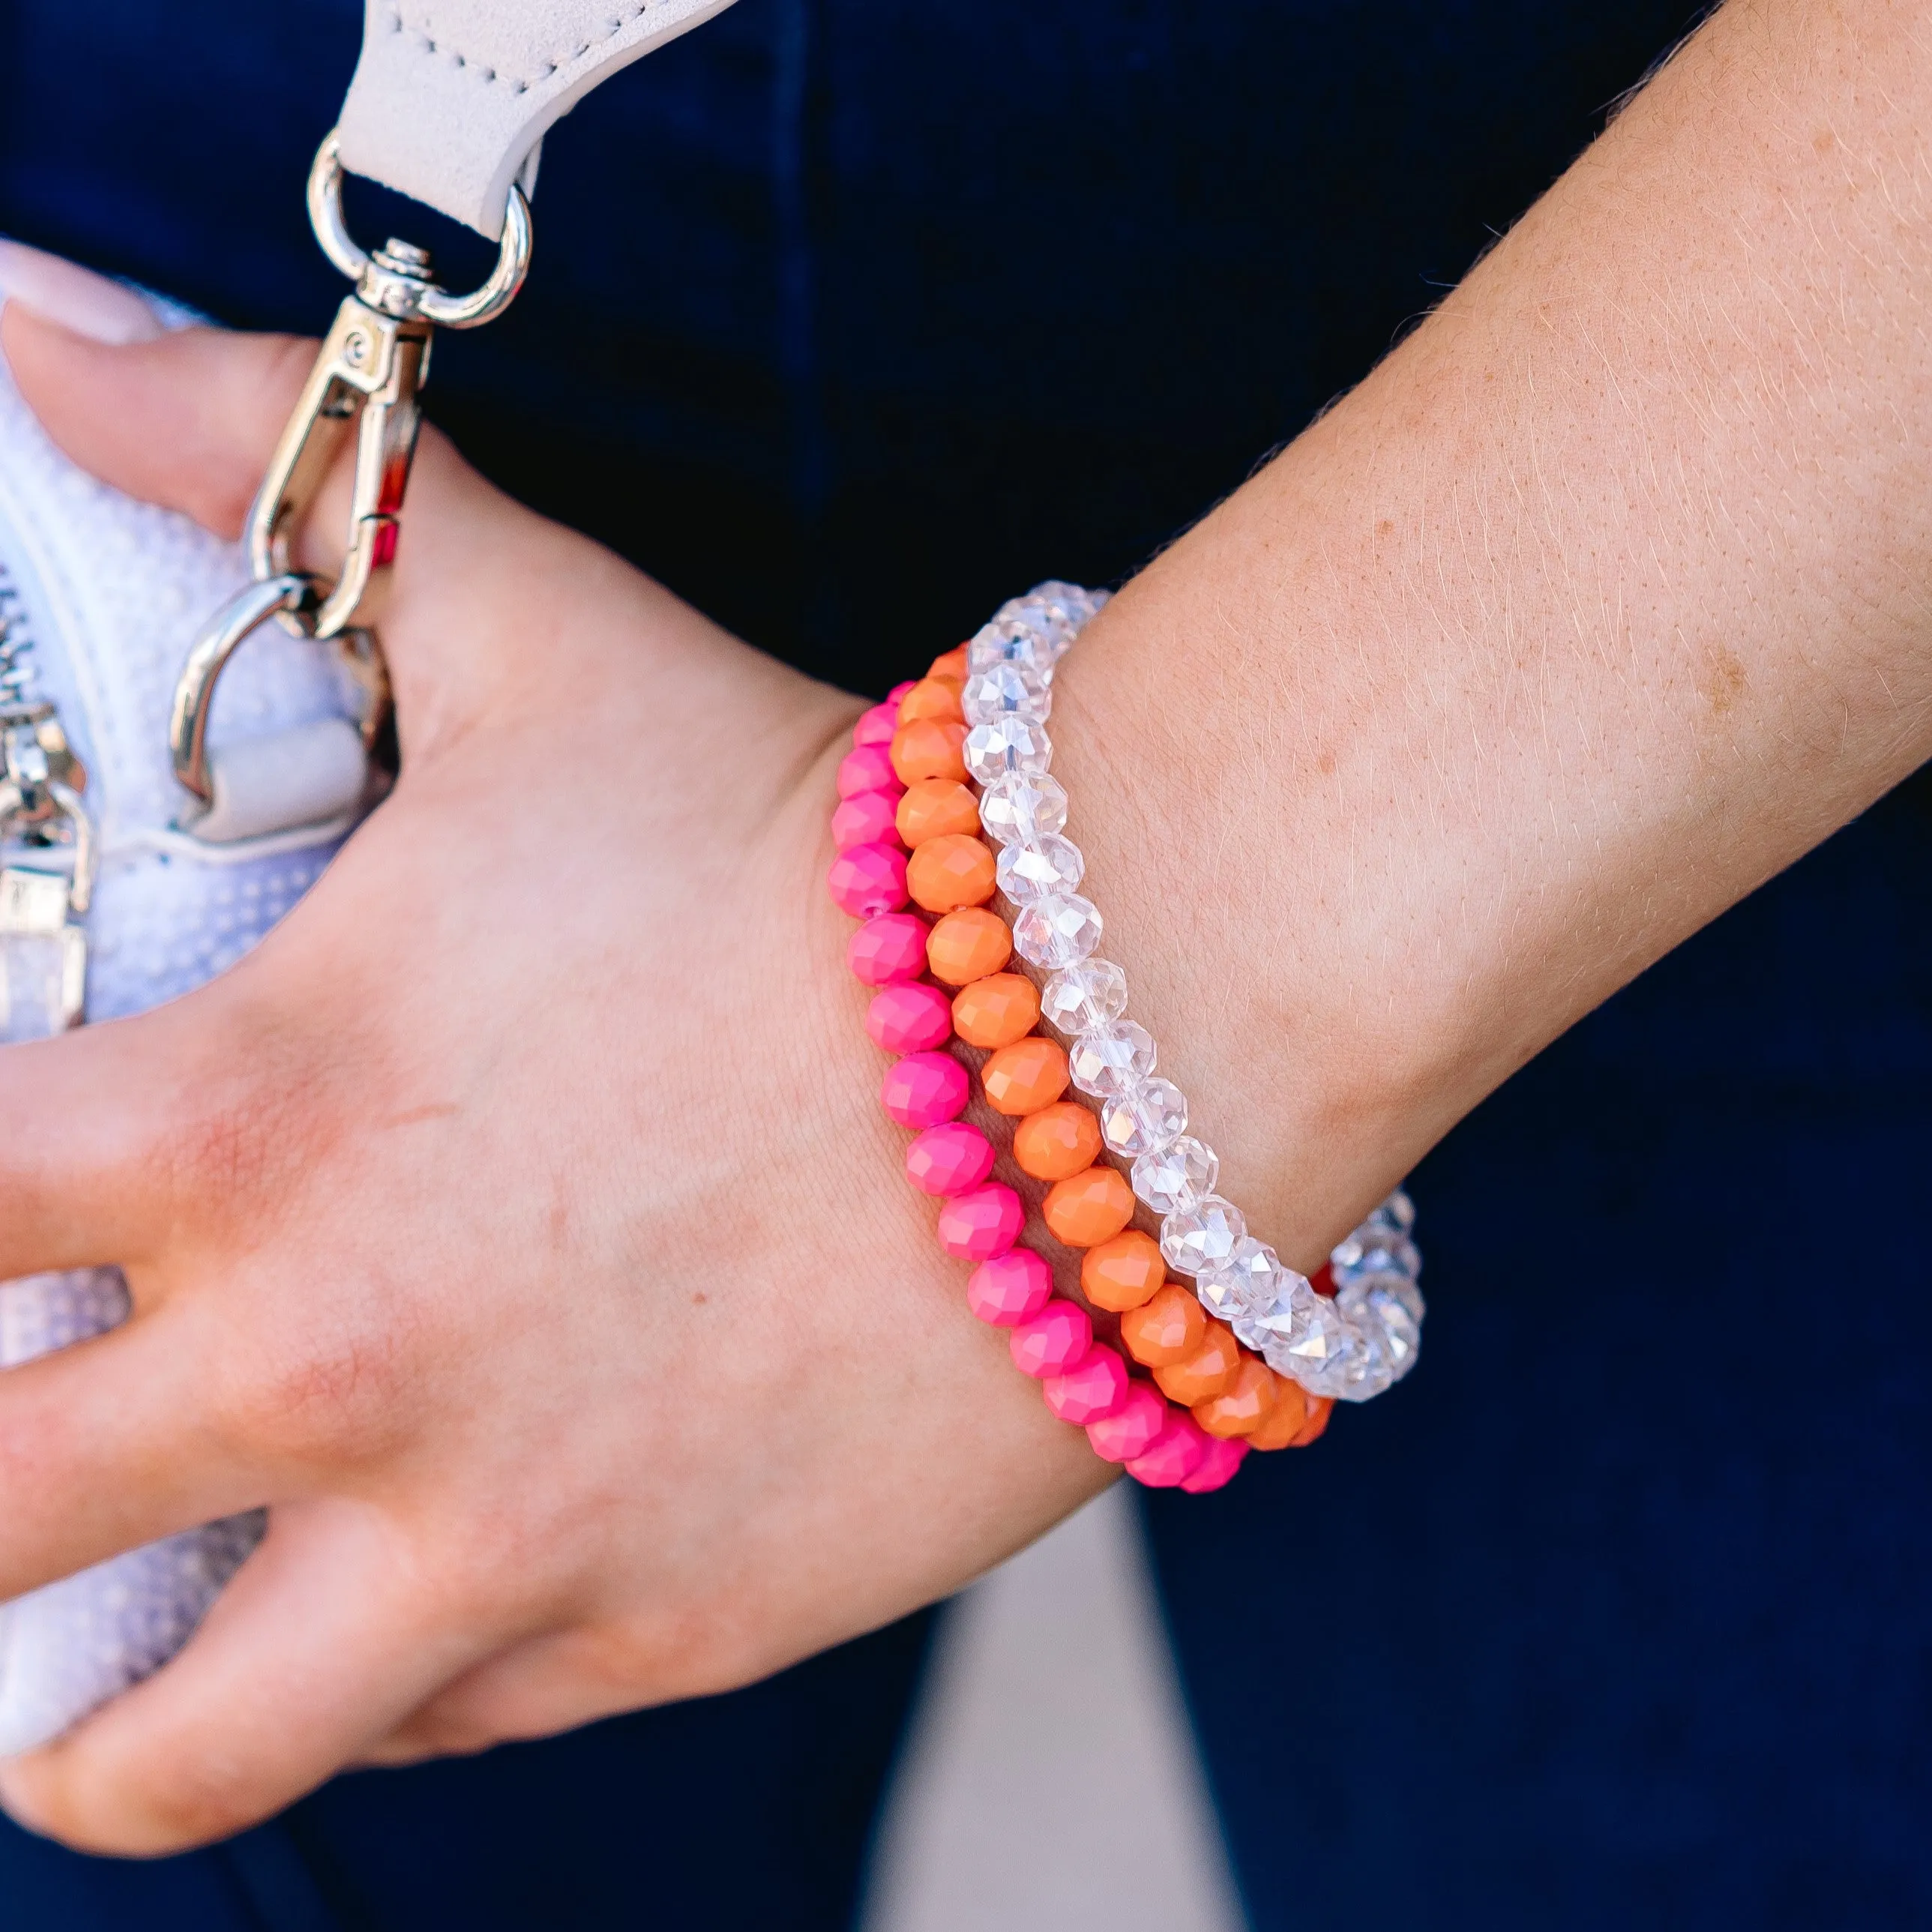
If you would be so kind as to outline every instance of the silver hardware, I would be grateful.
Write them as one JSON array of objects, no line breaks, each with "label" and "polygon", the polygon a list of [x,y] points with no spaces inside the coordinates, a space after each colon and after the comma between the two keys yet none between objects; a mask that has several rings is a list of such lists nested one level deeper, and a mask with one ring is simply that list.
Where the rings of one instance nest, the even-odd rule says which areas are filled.
[{"label": "silver hardware", "polygon": [[[429,252],[393,238],[371,254],[353,241],[344,218],[338,136],[332,130],[317,150],[306,190],[311,224],[324,254],[357,286],[341,304],[270,461],[244,532],[254,583],[214,615],[196,642],[178,683],[171,716],[170,752],[177,778],[205,806],[212,798],[205,738],[214,686],[227,660],[250,633],[271,616],[295,635],[341,641],[345,661],[367,693],[364,742],[372,747],[390,712],[389,677],[374,628],[388,588],[421,421],[420,392],[428,378],[434,328],[476,327],[499,315],[518,292],[528,271],[533,235],[528,202],[520,187],[510,187],[497,265],[485,283],[466,295],[454,296],[435,284]],[[346,544],[340,572],[332,584],[291,568],[291,541],[352,425],[357,442]]]}]

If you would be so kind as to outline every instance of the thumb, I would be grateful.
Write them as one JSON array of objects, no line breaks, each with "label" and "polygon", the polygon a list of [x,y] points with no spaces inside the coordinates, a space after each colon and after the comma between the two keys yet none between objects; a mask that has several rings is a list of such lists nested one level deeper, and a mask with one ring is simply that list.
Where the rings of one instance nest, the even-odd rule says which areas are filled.
[{"label": "thumb", "polygon": [[0,311],[0,345],[22,394],[58,446],[82,469],[136,498],[184,512],[214,533],[231,540],[239,536],[249,506],[316,351],[314,342],[290,336],[242,334],[195,327],[142,341],[106,343],[62,326],[15,296]]}]

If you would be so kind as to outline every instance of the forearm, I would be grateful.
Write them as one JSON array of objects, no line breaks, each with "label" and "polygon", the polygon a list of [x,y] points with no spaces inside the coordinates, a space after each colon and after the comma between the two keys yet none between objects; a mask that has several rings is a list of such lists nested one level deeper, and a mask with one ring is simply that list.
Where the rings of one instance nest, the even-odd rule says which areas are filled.
[{"label": "forearm", "polygon": [[1304,1264],[1486,1092],[1643,967],[1855,814],[1932,752],[1932,363],[1924,293],[1932,284],[1932,22],[1909,5],[1733,1],[1632,105],[1448,302],[1363,385],[1126,589],[1062,671],[1054,736],[1112,956],[1128,967],[1136,1003],[1260,1230]]}]

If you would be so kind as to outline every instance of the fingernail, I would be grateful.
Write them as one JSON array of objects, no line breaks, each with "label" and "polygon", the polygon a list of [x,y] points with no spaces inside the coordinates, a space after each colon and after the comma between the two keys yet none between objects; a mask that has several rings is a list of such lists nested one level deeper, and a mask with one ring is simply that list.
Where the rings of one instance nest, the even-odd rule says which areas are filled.
[{"label": "fingernail", "polygon": [[131,290],[61,257],[0,237],[0,304],[10,300],[76,334],[105,344],[119,346],[154,339],[166,332],[148,303]]}]

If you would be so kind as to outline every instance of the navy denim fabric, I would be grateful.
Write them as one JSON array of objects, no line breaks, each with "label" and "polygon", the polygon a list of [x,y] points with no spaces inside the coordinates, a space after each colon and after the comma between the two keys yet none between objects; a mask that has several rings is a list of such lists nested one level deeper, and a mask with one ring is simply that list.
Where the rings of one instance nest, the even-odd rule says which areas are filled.
[{"label": "navy denim fabric", "polygon": [[[1914,1516],[1928,1456],[1923,1170],[1932,1146],[1932,939],[1925,900],[1932,791],[1922,777],[1582,1025],[1458,1130],[1417,1178],[1433,1310],[1426,1364],[1397,1395],[1340,1418],[1321,1450],[1256,1462],[1220,1497],[1152,1498],[1148,1514],[1190,1695],[1258,1929],[1922,1926],[1932,1918],[1924,1658],[1932,1574]],[[505,322],[440,345],[431,410],[508,488],[608,541],[755,641],[854,687],[877,691],[1039,575],[1118,580],[1354,380],[1556,174],[1694,16],[1684,0],[748,0],[593,95],[548,144],[532,283]],[[0,1833],[0,1924],[7,1927],[827,1927],[842,1923],[924,1630],[915,1622],[742,1694],[446,1767],[346,1780],[222,1852],[138,1870],[93,1864]],[[11,2],[0,11],[0,230],[152,281],[239,324],[318,328],[340,293],[302,226],[301,178],[354,61],[356,0]],[[357,227],[436,242],[452,280],[482,272],[484,245],[352,184]],[[1274,1666],[1234,1672],[1268,1640]]]}]

